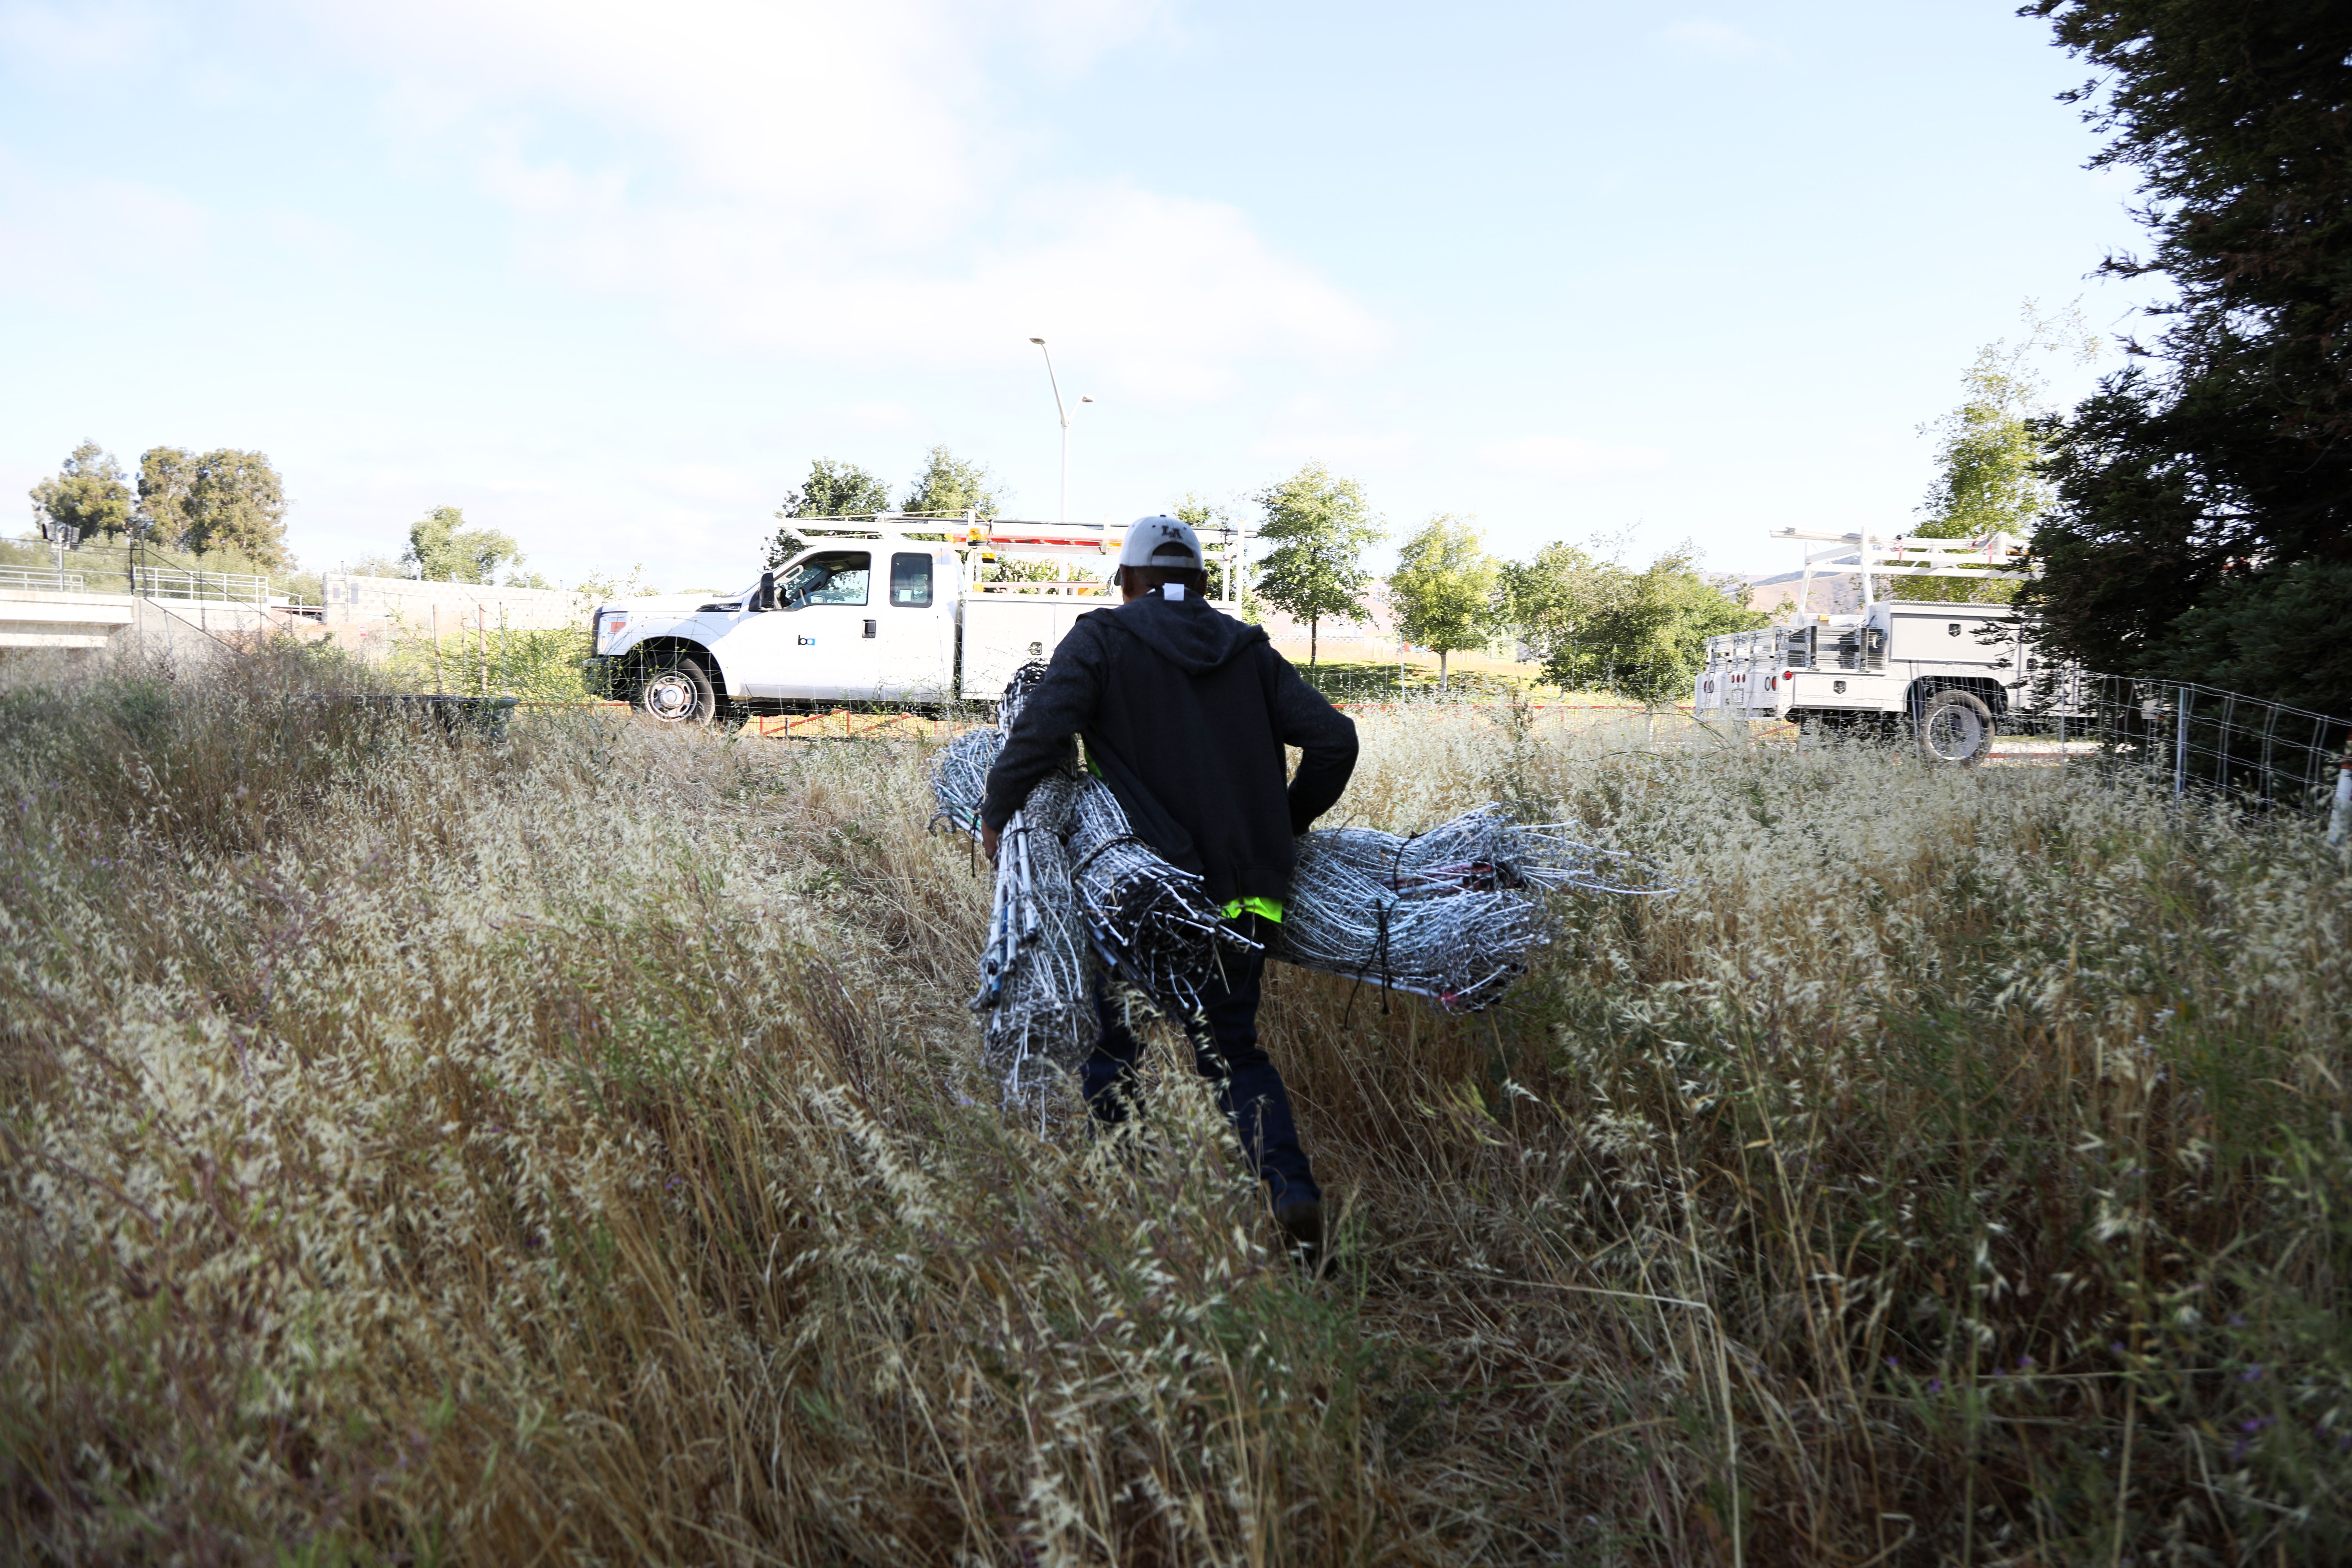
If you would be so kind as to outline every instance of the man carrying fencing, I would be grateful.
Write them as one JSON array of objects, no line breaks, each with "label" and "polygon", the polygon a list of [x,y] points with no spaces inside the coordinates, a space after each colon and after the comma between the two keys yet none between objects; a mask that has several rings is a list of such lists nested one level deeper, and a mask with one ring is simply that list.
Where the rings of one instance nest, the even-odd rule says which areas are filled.
[{"label": "man carrying fencing", "polygon": [[[990,774],[982,808],[984,849],[994,859],[1002,829],[1040,779],[1061,762],[1069,736],[1083,736],[1088,763],[1118,797],[1136,835],[1171,863],[1201,878],[1207,894],[1246,937],[1263,943],[1281,918],[1293,868],[1295,838],[1340,797],[1358,756],[1354,728],[1272,647],[1263,631],[1212,609],[1200,541],[1191,526],[1167,515],[1139,519],[1129,529],[1117,571],[1123,604],[1080,616],[1054,654],[1046,674],[1020,710]],[[1201,1014],[1183,1021],[1200,1072],[1210,1080],[1268,1191],[1276,1220],[1314,1267],[1325,1243],[1320,1194],[1299,1142],[1281,1077],[1258,1044],[1256,1024],[1264,952],[1228,953],[1201,992]],[[1107,1124],[1124,1121],[1131,1103],[1138,1045],[1098,977],[1095,997],[1103,1032],[1083,1070],[1083,1089],[1093,1116]],[[1285,784],[1286,745],[1304,752],[1296,776]]]}]

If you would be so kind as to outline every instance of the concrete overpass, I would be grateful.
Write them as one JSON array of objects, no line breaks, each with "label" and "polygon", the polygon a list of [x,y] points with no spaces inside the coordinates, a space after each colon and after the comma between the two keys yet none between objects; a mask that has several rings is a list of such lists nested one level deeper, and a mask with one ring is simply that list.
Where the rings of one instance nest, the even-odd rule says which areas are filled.
[{"label": "concrete overpass", "polygon": [[0,649],[43,650],[79,660],[132,648],[177,662],[207,661],[235,654],[239,641],[285,626],[284,616],[253,605],[147,597],[127,594],[89,593],[69,588],[18,586],[0,579]]}]

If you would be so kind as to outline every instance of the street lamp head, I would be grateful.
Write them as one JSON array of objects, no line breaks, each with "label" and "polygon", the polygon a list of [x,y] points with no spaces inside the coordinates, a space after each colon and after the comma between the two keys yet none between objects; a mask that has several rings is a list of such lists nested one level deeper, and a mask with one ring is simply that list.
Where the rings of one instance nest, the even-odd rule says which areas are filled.
[{"label": "street lamp head", "polygon": [[1028,340],[1034,343],[1042,346],[1045,344],[1045,340],[1041,337],[1033,336]]},{"label": "street lamp head", "polygon": [[1091,404],[1096,401],[1089,395],[1082,395],[1079,401],[1082,404]]}]

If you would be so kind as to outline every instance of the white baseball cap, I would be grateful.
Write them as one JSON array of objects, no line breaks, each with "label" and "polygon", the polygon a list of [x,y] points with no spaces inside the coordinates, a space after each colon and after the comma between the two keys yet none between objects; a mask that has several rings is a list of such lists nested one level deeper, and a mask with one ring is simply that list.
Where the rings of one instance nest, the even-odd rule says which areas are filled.
[{"label": "white baseball cap", "polygon": [[1181,571],[1203,569],[1204,562],[1199,539],[1192,528],[1175,517],[1159,514],[1137,519],[1127,531],[1118,562],[1119,567],[1162,568]]}]

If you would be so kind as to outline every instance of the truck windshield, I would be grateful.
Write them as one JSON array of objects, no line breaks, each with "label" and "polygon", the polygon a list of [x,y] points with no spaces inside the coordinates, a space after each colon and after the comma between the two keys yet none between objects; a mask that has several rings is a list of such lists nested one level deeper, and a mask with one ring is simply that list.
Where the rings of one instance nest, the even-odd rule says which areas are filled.
[{"label": "truck windshield", "polygon": [[811,557],[793,567],[779,584],[778,600],[789,608],[808,605],[866,605],[871,556],[866,552],[827,552]]}]

